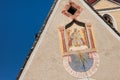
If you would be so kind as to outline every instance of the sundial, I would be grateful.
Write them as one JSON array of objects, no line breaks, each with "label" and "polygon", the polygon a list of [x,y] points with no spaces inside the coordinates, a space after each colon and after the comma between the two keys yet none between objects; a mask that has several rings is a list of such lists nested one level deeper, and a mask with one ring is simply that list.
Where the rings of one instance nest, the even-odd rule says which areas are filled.
[{"label": "sundial", "polygon": [[71,75],[82,80],[91,80],[90,77],[94,74],[95,74],[98,68],[99,64],[99,56],[96,50],[94,39],[93,31],[92,29],[92,25],[90,23],[86,23],[80,22],[76,20],[73,20],[72,22],[68,24],[64,27],[60,27],[59,30],[60,39],[62,50],[63,64],[67,72]]}]

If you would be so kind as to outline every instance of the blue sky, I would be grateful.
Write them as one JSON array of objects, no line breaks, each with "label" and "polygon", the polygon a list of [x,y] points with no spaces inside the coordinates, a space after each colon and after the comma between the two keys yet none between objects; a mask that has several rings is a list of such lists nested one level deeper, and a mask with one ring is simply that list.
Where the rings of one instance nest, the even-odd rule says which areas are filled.
[{"label": "blue sky", "polygon": [[16,80],[16,78],[23,64],[26,57],[30,50],[35,39],[35,35],[40,29],[52,5],[54,0],[0,0],[0,80]]}]

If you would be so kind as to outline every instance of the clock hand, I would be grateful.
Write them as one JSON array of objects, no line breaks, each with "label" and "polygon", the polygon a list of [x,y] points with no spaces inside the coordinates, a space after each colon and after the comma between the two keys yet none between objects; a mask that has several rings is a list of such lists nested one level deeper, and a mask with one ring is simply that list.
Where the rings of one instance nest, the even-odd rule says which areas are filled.
[{"label": "clock hand", "polygon": [[[80,60],[83,66],[84,70],[85,73],[86,71],[85,64],[85,60],[87,63],[87,61],[81,54],[80,52],[79,54]],[[89,80],[88,76],[87,79],[88,80]],[[87,76],[87,73],[86,74]]]},{"label": "clock hand", "polygon": [[[83,62],[82,65],[83,63],[84,72],[86,72],[85,67],[84,60]],[[86,76],[87,80],[89,80],[88,76],[87,78]],[[87,73],[86,74],[87,76]]]}]

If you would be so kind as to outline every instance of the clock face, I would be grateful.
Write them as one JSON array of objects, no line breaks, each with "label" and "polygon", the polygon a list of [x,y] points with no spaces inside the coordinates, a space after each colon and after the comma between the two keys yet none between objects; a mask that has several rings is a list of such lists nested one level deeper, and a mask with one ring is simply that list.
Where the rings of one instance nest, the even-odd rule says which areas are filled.
[{"label": "clock face", "polygon": [[99,57],[97,53],[95,51],[94,53],[90,53],[92,54],[92,58],[88,57],[90,56],[89,53],[86,53],[82,54],[82,55],[78,53],[79,54],[75,53],[77,54],[73,54],[69,56],[63,57],[63,64],[67,72],[71,74],[73,76],[79,78],[86,78],[91,76],[96,72],[99,65]]},{"label": "clock face", "polygon": [[75,53],[71,55],[70,56],[71,61],[70,59],[69,63],[70,66],[74,71],[79,72],[86,72],[87,71],[92,67],[93,63],[93,59],[91,58],[89,58],[89,53],[83,53],[85,54],[79,53]]},{"label": "clock face", "polygon": [[85,78],[89,78],[90,77],[97,71],[99,64],[99,56],[96,50],[94,39],[93,33],[92,30],[92,26],[89,24],[82,23],[82,25],[78,25],[74,24],[69,27],[65,27],[65,28],[63,27],[59,28],[60,40],[62,49],[63,63],[64,66],[67,72],[73,76],[81,79]]}]

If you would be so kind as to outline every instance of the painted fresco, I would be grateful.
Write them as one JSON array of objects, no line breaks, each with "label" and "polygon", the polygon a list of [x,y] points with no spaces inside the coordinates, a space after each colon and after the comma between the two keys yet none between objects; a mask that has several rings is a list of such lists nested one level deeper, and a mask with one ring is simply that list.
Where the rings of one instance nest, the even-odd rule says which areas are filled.
[{"label": "painted fresco", "polygon": [[73,76],[81,79],[83,78],[87,78],[91,76],[97,71],[99,64],[99,57],[96,50],[92,27],[90,23],[86,23],[80,22],[76,20],[73,20],[73,21],[65,26],[59,27],[58,31],[59,33],[60,42],[63,60],[63,64],[67,72],[71,74]]}]

